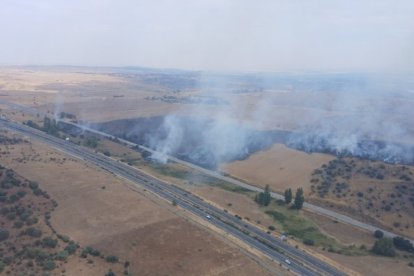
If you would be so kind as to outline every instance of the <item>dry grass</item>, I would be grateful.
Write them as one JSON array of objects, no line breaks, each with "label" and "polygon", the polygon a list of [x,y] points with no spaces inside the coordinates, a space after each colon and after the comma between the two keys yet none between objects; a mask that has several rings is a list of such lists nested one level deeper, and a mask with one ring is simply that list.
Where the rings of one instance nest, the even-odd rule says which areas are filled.
[{"label": "dry grass", "polygon": [[313,170],[319,167],[326,162],[334,158],[331,156],[317,153],[309,154],[288,148],[283,145],[277,144],[268,150],[256,153],[251,156],[247,159],[242,161],[238,161],[223,165],[220,169],[236,178],[244,180],[247,182],[260,187],[264,187],[268,184],[273,191],[281,192],[290,187],[293,191],[298,187],[303,187],[306,192],[310,190],[310,177]]},{"label": "dry grass", "polygon": [[[85,246],[91,245],[108,255],[117,254],[120,258],[131,262],[131,271],[141,275],[158,274],[181,275],[185,274],[208,275],[267,275],[265,271],[253,261],[242,254],[238,249],[223,242],[212,234],[196,227],[170,212],[171,204],[160,202],[144,192],[136,193],[123,181],[109,174],[40,144],[7,146],[10,153],[2,157],[2,163],[14,169],[29,179],[37,181],[59,204],[52,216],[52,224],[58,232],[65,234]],[[86,275],[92,268],[88,267],[80,273]],[[100,269],[94,270],[93,275],[100,275]],[[70,271],[79,270],[80,268],[71,268]],[[18,163],[17,159],[24,160]]]}]

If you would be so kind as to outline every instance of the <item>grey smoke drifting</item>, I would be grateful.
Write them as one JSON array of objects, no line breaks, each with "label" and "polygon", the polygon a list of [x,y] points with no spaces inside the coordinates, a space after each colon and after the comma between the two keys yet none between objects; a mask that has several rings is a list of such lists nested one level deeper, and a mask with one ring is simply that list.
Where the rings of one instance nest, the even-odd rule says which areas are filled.
[{"label": "grey smoke drifting", "polygon": [[414,102],[413,86],[412,79],[408,76],[401,78],[392,78],[388,76],[374,77],[365,77],[364,82],[358,87],[353,89],[333,91],[325,98],[320,99],[328,113],[323,116],[319,116],[314,113],[305,118],[293,134],[289,138],[287,142],[289,146],[310,152],[325,152],[343,156],[355,156],[392,163],[407,163],[412,164],[414,160],[414,125],[412,120],[414,113],[411,107]]},{"label": "grey smoke drifting", "polygon": [[[414,85],[413,78],[409,76],[385,76],[357,74],[261,74],[228,75],[222,74],[188,73],[193,82],[185,82],[187,72],[169,75],[168,87],[175,96],[186,97],[188,91],[198,91],[199,96],[222,98],[230,104],[181,104],[181,109],[167,116],[113,121],[97,125],[99,129],[150,147],[159,152],[152,157],[162,162],[167,162],[167,155],[172,155],[208,168],[216,169],[220,164],[247,158],[253,153],[270,148],[274,143],[282,143],[292,148],[308,152],[319,152],[343,156],[352,156],[394,163],[414,164],[414,158],[414,109]],[[180,85],[178,91],[175,82]]]},{"label": "grey smoke drifting", "polygon": [[[262,122],[271,120],[275,110],[281,107],[285,108],[292,104],[286,101],[286,96],[282,101],[275,97],[264,98],[253,110],[249,110],[251,118],[254,118],[254,123],[249,125],[238,117],[245,112],[246,103],[241,101],[219,111],[198,107],[189,113],[202,118],[217,118],[215,119],[195,119],[189,120],[174,114],[166,116],[158,129],[164,136],[152,135],[149,139],[149,145],[161,153],[155,157],[165,162],[164,154],[176,155],[205,166],[215,167],[221,163],[245,158],[255,151],[266,149],[276,142],[282,142],[290,147],[309,152],[321,152],[344,156],[354,156],[393,163],[414,163],[414,126],[409,118],[414,118],[414,113],[410,107],[414,102],[414,94],[410,92],[413,86],[407,79],[388,79],[359,75],[333,75],[311,75],[297,76],[293,79],[279,76],[265,77],[254,82],[258,91],[269,89],[265,85],[280,89],[288,84],[294,88],[287,98],[292,100],[305,94],[311,95],[307,102],[302,102],[299,106],[307,108],[303,116],[294,113],[294,108],[291,115],[297,117],[296,125],[289,129],[289,134],[280,130],[268,131],[259,130]],[[224,97],[227,91],[223,89],[221,93]],[[204,93],[209,93],[208,87]]]}]

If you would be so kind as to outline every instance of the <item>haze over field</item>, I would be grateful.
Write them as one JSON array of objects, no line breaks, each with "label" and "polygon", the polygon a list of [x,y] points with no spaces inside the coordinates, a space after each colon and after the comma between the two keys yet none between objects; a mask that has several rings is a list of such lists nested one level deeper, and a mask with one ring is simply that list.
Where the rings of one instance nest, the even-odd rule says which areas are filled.
[{"label": "haze over field", "polygon": [[178,1],[168,0],[145,1],[77,0],[72,1],[56,0],[4,0],[0,12],[0,30],[2,37],[0,48],[0,64],[6,65],[25,64],[53,65],[128,66],[134,65],[152,67],[193,69],[198,70],[269,71],[294,71],[337,70],[387,72],[413,72],[414,55],[413,51],[414,3],[409,0],[387,0],[341,1],[317,0],[275,1],[227,0]]}]

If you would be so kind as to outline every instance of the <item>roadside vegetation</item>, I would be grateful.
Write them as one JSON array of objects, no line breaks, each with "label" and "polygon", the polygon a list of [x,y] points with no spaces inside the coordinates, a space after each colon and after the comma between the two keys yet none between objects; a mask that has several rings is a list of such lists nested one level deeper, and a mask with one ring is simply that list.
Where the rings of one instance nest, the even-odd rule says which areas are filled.
[{"label": "roadside vegetation", "polygon": [[50,220],[53,212],[58,205],[50,196],[46,191],[42,190],[38,183],[26,180],[19,176],[12,170],[0,166],[0,271],[10,275],[45,275],[62,267],[69,259],[78,258],[85,258],[91,266],[96,260],[97,257],[105,257],[107,262],[111,263],[120,270],[122,265],[116,256],[110,255],[106,257],[100,252],[90,247],[82,248],[77,242],[72,240],[68,237],[57,232],[52,225]]}]

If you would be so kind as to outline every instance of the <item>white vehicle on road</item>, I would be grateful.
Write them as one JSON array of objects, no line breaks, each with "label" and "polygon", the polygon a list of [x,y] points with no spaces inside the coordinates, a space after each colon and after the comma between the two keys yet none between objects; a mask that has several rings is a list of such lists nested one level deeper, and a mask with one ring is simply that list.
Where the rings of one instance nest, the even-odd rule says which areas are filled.
[{"label": "white vehicle on road", "polygon": [[285,259],[285,264],[286,262],[289,266],[291,263],[291,261],[289,259]]},{"label": "white vehicle on road", "polygon": [[206,215],[207,220],[208,219],[211,219],[211,216],[210,215]]}]

